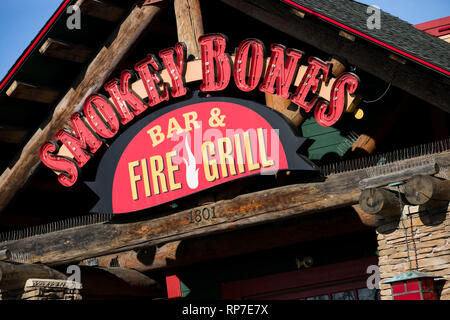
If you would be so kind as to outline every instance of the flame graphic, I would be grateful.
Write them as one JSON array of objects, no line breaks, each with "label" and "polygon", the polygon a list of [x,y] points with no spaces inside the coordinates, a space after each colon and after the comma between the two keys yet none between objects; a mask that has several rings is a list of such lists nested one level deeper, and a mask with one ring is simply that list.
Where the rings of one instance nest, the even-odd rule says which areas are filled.
[{"label": "flame graphic", "polygon": [[196,189],[198,186],[198,167],[196,170],[196,163],[195,158],[191,151],[191,150],[187,141],[187,136],[185,139],[185,143],[188,159],[188,163],[185,158],[182,158],[186,166],[186,180],[189,188],[192,189]]}]

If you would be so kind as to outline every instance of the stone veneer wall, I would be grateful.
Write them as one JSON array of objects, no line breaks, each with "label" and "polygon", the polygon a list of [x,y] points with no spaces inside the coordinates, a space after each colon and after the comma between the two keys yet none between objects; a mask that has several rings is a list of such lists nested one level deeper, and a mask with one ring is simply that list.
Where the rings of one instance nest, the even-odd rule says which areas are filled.
[{"label": "stone veneer wall", "polygon": [[[399,274],[410,270],[407,255],[407,248],[405,238],[405,228],[407,232],[407,241],[412,269],[432,274],[437,276],[441,276],[446,280],[441,280],[436,282],[438,289],[438,299],[443,300],[450,300],[450,246],[449,242],[450,234],[450,206],[439,209],[428,209],[424,207],[414,206],[405,206],[402,217],[404,227],[399,217],[395,218],[379,218],[377,230],[379,258],[379,266],[381,282]],[[392,300],[390,285],[380,283],[381,295],[381,300]]]},{"label": "stone veneer wall", "polygon": [[63,280],[43,279],[28,279],[23,289],[11,291],[0,291],[0,300],[81,300],[80,289],[82,288],[81,283]]}]

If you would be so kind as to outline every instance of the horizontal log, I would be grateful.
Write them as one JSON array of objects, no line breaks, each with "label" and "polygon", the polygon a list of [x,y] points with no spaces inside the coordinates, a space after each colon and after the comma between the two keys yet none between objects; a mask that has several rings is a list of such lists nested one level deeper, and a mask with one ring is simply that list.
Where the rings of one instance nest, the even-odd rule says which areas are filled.
[{"label": "horizontal log", "polygon": [[363,191],[360,196],[359,203],[360,208],[365,212],[369,214],[376,215],[380,215],[386,217],[394,216],[398,216],[402,214],[402,209],[400,206],[400,201],[395,192],[379,188],[370,188]]},{"label": "horizontal log", "polygon": [[446,206],[450,200],[450,180],[442,180],[434,177],[423,175],[419,175],[413,177],[407,181],[405,185],[404,184],[405,196],[409,203],[415,205],[421,205],[429,207],[439,207]]},{"label": "horizontal log", "polygon": [[161,246],[144,248],[139,250],[133,250],[96,258],[100,267],[107,267],[116,262],[120,267],[133,269],[143,272],[176,267],[207,261],[267,250],[305,241],[311,241],[327,237],[331,237],[353,232],[357,232],[370,229],[363,225],[355,212],[350,207],[336,212],[308,216],[301,219],[290,220],[279,223],[260,226],[203,237],[167,243]]},{"label": "horizontal log", "polygon": [[5,93],[10,97],[26,100],[49,104],[51,104],[55,102],[61,94],[58,90],[41,87],[27,83],[15,80],[10,86]]},{"label": "horizontal log", "polygon": [[[85,259],[184,239],[188,239],[247,227],[306,215],[357,204],[360,193],[357,182],[367,176],[367,169],[362,169],[349,172],[331,175],[323,182],[319,182],[291,185],[242,195],[230,200],[224,200],[195,208],[143,221],[124,223],[117,223],[113,222],[78,227],[9,242],[2,243],[0,249],[8,249],[12,252],[22,252],[27,258],[27,262],[34,263],[38,262],[50,265],[55,265],[81,261]],[[446,152],[434,156],[437,163],[447,168],[450,162],[450,153]],[[203,219],[197,223],[190,217],[195,212],[201,212],[205,210],[210,212],[209,219]],[[407,163],[412,163],[421,159],[402,160]]]},{"label": "horizontal log", "polygon": [[44,265],[32,264],[14,264],[0,261],[0,290],[12,290],[16,289],[23,288],[26,282],[30,278],[53,279],[65,280],[67,277],[60,272],[52,269]]},{"label": "horizontal log", "polygon": [[129,296],[162,297],[164,294],[162,287],[158,282],[135,270],[128,269],[117,267],[89,267],[81,266],[80,269],[81,273],[82,289],[80,292],[81,296],[85,299],[89,299],[90,296],[118,296],[116,295]]},{"label": "horizontal log", "polygon": [[42,55],[73,62],[82,63],[86,62],[90,59],[93,54],[93,50],[84,46],[65,42],[50,38],[48,38],[40,48],[39,51]]},{"label": "horizontal log", "polygon": [[102,0],[78,0],[75,4],[80,8],[82,13],[91,16],[112,22],[117,22],[123,17],[125,13],[125,9],[122,8],[115,5],[110,2]]}]

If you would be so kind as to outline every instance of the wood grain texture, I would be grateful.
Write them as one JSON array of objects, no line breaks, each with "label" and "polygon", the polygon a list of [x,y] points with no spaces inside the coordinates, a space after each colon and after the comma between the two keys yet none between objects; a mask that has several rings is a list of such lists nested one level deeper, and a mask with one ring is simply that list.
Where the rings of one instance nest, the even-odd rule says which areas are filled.
[{"label": "wood grain texture", "polygon": [[124,9],[106,1],[100,0],[78,0],[75,4],[80,8],[82,13],[88,15],[95,17],[112,22],[118,21],[122,18],[125,13]]},{"label": "wood grain texture", "polygon": [[74,111],[80,110],[83,102],[88,95],[95,92],[101,88],[112,72],[140,35],[148,26],[155,16],[159,13],[165,2],[161,2],[156,5],[141,7],[143,8],[135,7],[123,23],[117,28],[114,39],[111,39],[109,44],[104,46],[85,71],[80,77],[80,83],[75,87],[70,89],[59,102],[54,111],[53,116],[49,123],[42,129],[38,129],[23,149],[20,157],[12,168],[5,170],[0,178],[0,212],[3,211],[16,192],[20,189],[40,162],[39,153],[39,149],[44,142],[53,139],[56,132],[63,127]]},{"label": "wood grain texture", "polygon": [[[148,220],[128,223],[116,223],[112,222],[79,227],[8,242],[1,244],[0,249],[8,249],[12,252],[21,252],[28,256],[27,262],[55,265],[80,261],[84,259],[141,248],[174,241],[194,238],[243,228],[326,211],[357,204],[359,199],[360,193],[358,182],[369,175],[367,170],[363,169],[329,176],[324,182],[319,182],[291,185],[242,195],[230,200],[224,200],[195,208]],[[213,206],[216,218],[193,223],[191,217],[191,210],[201,210],[208,207],[211,212]],[[434,155],[441,168],[447,168],[450,163],[450,152]],[[416,159],[408,159],[404,163],[419,161]]]},{"label": "wood grain texture", "polygon": [[16,289],[23,288],[26,282],[30,278],[55,279],[61,280],[65,280],[67,277],[60,272],[52,269],[44,265],[28,264],[13,264],[5,262],[0,261],[0,290],[11,290]]},{"label": "wood grain texture", "polygon": [[187,56],[192,55],[196,58],[200,58],[201,54],[200,51],[200,47],[198,43],[198,38],[204,33],[201,9],[199,0],[174,0],[174,4],[177,26],[178,41],[186,43],[187,49]]},{"label": "wood grain texture", "polygon": [[40,48],[39,51],[42,55],[73,62],[82,63],[86,62],[90,59],[93,54],[93,50],[81,45],[73,44],[65,42],[50,38],[48,38]]},{"label": "wood grain texture", "polygon": [[280,223],[265,225],[203,237],[166,243],[161,246],[151,247],[98,257],[98,265],[104,267],[110,266],[112,261],[116,261],[121,267],[134,269],[142,272],[177,267],[207,261],[262,251],[305,241],[310,241],[370,229],[360,221],[358,215],[351,209],[317,215],[313,215],[292,221],[291,220]]}]

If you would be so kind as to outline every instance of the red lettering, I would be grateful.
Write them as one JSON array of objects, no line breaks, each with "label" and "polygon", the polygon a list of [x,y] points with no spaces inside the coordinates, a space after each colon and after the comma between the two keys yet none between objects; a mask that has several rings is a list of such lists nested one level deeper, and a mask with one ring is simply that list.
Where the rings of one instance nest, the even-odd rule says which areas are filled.
[{"label": "red lettering", "polygon": [[219,91],[225,89],[229,84],[231,73],[231,60],[228,55],[225,53],[227,41],[225,36],[220,34],[208,34],[199,37],[199,43],[201,47],[202,73],[203,81],[200,86],[200,90],[205,92],[210,91]]},{"label": "red lettering", "polygon": [[[274,44],[270,47],[272,51],[270,61],[262,84],[259,89],[260,91],[272,94],[275,92],[274,86],[276,82],[276,94],[281,97],[288,99],[289,97],[289,89],[297,69],[298,62],[304,53],[295,49],[291,49],[285,50],[284,46],[278,44]],[[286,67],[284,62],[285,51],[288,58]]]},{"label": "red lettering", "polygon": [[86,150],[89,145],[91,153],[95,153],[102,144],[102,141],[98,139],[95,135],[86,125],[82,119],[81,115],[77,112],[72,115],[70,121],[75,134],[75,137],[69,132],[63,129],[60,130],[56,133],[55,138],[63,143],[69,150],[73,154],[76,161],[79,167],[83,167],[88,160],[89,160],[91,156]]},{"label": "red lettering", "polygon": [[[256,88],[260,80],[264,65],[264,46],[258,39],[246,39],[238,47],[235,58],[234,73],[235,85],[241,90],[247,92],[251,91]],[[250,68],[246,67],[249,59],[249,52],[251,48]],[[247,69],[248,69],[248,76],[247,73]]]},{"label": "red lettering", "polygon": [[[331,64],[327,63],[315,57],[310,57],[308,60],[309,65],[294,95],[291,96],[290,100],[297,105],[302,108],[307,112],[311,110],[317,102],[318,98],[317,92],[319,88],[320,81],[319,77],[321,76],[323,81],[327,82]],[[308,101],[305,100],[310,92],[315,95]]]},{"label": "red lettering", "polygon": [[[166,83],[164,83],[157,71],[163,69],[154,55],[148,55],[148,57],[135,65],[135,70],[138,71],[148,95],[148,104],[151,106],[155,106],[161,102],[169,99],[168,86]],[[163,83],[163,87],[162,92],[159,88],[159,85]]]},{"label": "red lettering", "polygon": [[107,98],[99,94],[93,94],[86,99],[83,106],[83,110],[87,120],[90,125],[97,134],[104,138],[110,138],[114,137],[117,133],[120,125],[119,120],[116,113],[114,108],[107,99]]},{"label": "red lettering", "polygon": [[[172,97],[179,97],[184,95],[188,92],[184,84],[184,77],[186,65],[186,45],[183,43],[176,43],[175,48],[168,48],[160,51],[159,55],[162,60],[167,71],[168,71],[171,78],[172,86],[171,93]],[[176,53],[176,62],[174,56]]]},{"label": "red lettering", "polygon": [[327,127],[332,125],[338,121],[342,114],[346,106],[346,102],[347,92],[354,94],[359,84],[359,78],[355,74],[346,72],[339,75],[335,82],[333,83],[329,104],[326,100],[321,99],[317,106],[315,110],[315,118],[318,123],[323,126]]},{"label": "red lettering", "polygon": [[[121,118],[121,123],[125,124],[132,120],[135,114],[137,115],[141,113],[147,109],[147,105],[140,98],[131,88],[129,81],[132,77],[132,73],[128,70],[124,70],[121,74],[120,83],[118,79],[114,79],[105,84],[104,89],[109,93],[118,112]],[[134,114],[131,111],[129,110],[134,110]]]},{"label": "red lettering", "polygon": [[57,151],[57,146],[51,142],[45,142],[40,149],[40,157],[43,164],[53,170],[60,172],[58,176],[58,181],[64,186],[69,187],[73,185],[77,180],[79,173],[79,169],[74,161],[64,157],[53,154]]}]

